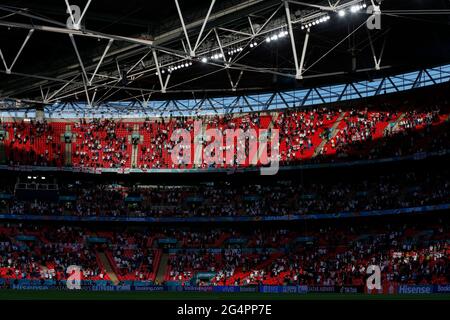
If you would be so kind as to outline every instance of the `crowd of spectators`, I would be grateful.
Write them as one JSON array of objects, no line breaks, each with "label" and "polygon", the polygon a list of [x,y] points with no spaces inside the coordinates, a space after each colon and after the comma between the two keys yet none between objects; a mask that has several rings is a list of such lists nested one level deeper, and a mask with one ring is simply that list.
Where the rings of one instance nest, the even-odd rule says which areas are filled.
[{"label": "crowd of spectators", "polygon": [[228,268],[235,271],[228,273],[219,273],[214,282],[220,284],[236,285],[273,284],[279,285],[288,284],[341,286],[346,285],[364,285],[367,277],[367,269],[370,264],[380,266],[383,281],[407,284],[427,284],[434,283],[445,284],[449,282],[449,267],[450,250],[448,242],[449,234],[448,226],[436,226],[437,229],[425,231],[407,226],[393,227],[388,224],[383,230],[371,230],[365,227],[367,234],[353,227],[339,231],[334,227],[328,227],[320,230],[314,235],[321,241],[309,246],[302,244],[294,248],[290,248],[288,253],[279,256],[272,254],[271,258],[263,259],[257,266],[250,269],[241,263],[242,258],[234,259],[232,264]]},{"label": "crowd of spectators", "polygon": [[[105,279],[105,273],[97,263],[95,256],[95,251],[92,251],[83,240],[83,235],[70,227],[61,227],[56,229],[50,228],[39,229],[35,226],[26,229],[21,225],[14,226],[7,225],[0,228],[0,275],[5,278],[22,279],[32,279],[55,280],[67,279],[70,274],[67,274],[68,267],[73,265],[82,266],[81,275],[82,279],[98,280]],[[23,238],[18,238],[21,236],[26,236]]]},{"label": "crowd of spectators", "polygon": [[112,257],[116,266],[117,271],[121,280],[146,280],[153,279],[155,264],[155,251],[150,247],[151,243],[151,237],[145,233],[114,233],[112,240],[113,244],[109,247],[112,253]]},{"label": "crowd of spectators", "polygon": [[[163,281],[194,285],[210,284],[215,285],[281,285],[360,286],[364,285],[369,264],[380,266],[383,283],[408,284],[450,284],[450,230],[447,220],[438,219],[432,222],[395,222],[360,224],[352,223],[337,225],[324,224],[306,228],[300,232],[298,227],[219,228],[205,229],[186,227],[181,228],[145,227],[96,228],[61,226],[44,227],[35,225],[9,224],[0,225],[0,277],[12,279],[67,279],[66,269],[70,265],[80,265],[83,279],[98,280],[110,280],[109,276],[97,258],[99,250],[111,254],[110,260],[116,271],[120,281],[131,280],[155,280],[156,270],[161,267],[165,272]],[[168,238],[175,239],[166,267],[160,265],[156,256],[164,250],[155,240]],[[94,235],[108,240],[101,248],[89,243],[88,238]]]},{"label": "crowd of spectators", "polygon": [[74,143],[73,162],[74,166],[101,168],[122,168],[130,165],[130,150],[128,138],[132,131],[131,124],[120,122],[113,120],[95,119],[89,122],[83,119],[73,124]]},{"label": "crowd of spectators", "polygon": [[11,199],[3,199],[0,212],[18,215],[24,214],[46,216],[70,215],[90,217],[95,216],[130,217],[157,217],[274,216],[370,211],[417,207],[429,205],[449,204],[450,194],[449,171],[446,167],[441,170],[390,172],[377,176],[369,176],[356,179],[321,181],[310,179],[301,183],[285,178],[275,183],[231,183],[221,182],[184,185],[157,185],[97,184],[93,185],[86,182],[73,185],[59,184],[59,197],[52,201],[36,200],[25,200],[11,194]]},{"label": "crowd of spectators", "polygon": [[[67,279],[71,275],[68,271],[69,266],[81,266],[81,280],[110,280],[108,273],[98,256],[99,252],[107,254],[110,263],[120,281],[131,280],[153,280],[154,276],[155,251],[150,247],[151,241],[147,233],[116,232],[109,230],[97,233],[88,229],[68,226],[56,227],[50,226],[46,227],[20,224],[6,224],[0,226],[0,277],[14,279],[28,279],[61,280]],[[106,239],[104,243],[98,243],[89,239]]]},{"label": "crowd of spectators", "polygon": [[60,145],[60,133],[58,125],[45,121],[24,121],[26,120],[8,122],[0,120],[0,142],[3,146],[6,159],[1,160],[10,165],[52,166],[56,167],[63,165],[63,154]]},{"label": "crowd of spectators", "polygon": [[[101,168],[114,169],[136,168],[144,170],[150,169],[223,168],[245,167],[255,164],[256,153],[250,149],[250,144],[261,138],[251,136],[235,142],[234,158],[226,158],[231,146],[225,143],[225,139],[219,148],[219,154],[213,153],[214,163],[207,162],[194,145],[194,141],[199,142],[203,149],[211,143],[206,136],[206,129],[217,129],[225,137],[227,129],[256,130],[256,135],[260,134],[259,129],[279,129],[279,141],[271,141],[281,164],[295,164],[307,162],[331,162],[355,159],[371,159],[412,154],[424,151],[439,151],[450,148],[448,136],[449,105],[445,101],[428,108],[410,107],[356,108],[320,107],[245,114],[147,119],[132,122],[125,120],[104,119],[80,120],[70,122],[24,121],[0,121],[0,137],[6,149],[6,163],[13,165],[56,166],[70,165],[74,167],[97,169]],[[179,150],[173,147],[184,139],[173,140],[171,135],[179,129],[188,130],[190,141]],[[237,158],[241,151],[246,155],[244,160]],[[183,154],[190,154],[190,159],[184,159]],[[256,164],[261,165],[263,158]]]}]

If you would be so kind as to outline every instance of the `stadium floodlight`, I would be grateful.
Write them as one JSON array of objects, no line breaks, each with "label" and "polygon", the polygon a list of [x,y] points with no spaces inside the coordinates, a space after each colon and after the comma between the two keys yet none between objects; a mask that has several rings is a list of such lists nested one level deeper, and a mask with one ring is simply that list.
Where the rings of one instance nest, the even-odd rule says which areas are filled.
[{"label": "stadium floodlight", "polygon": [[278,35],[279,38],[285,38],[283,37],[287,36],[288,33],[287,32],[283,30],[284,31],[281,31]]},{"label": "stadium floodlight", "polygon": [[353,5],[350,9],[351,12],[354,13],[358,12],[360,10],[360,6],[358,5]]}]

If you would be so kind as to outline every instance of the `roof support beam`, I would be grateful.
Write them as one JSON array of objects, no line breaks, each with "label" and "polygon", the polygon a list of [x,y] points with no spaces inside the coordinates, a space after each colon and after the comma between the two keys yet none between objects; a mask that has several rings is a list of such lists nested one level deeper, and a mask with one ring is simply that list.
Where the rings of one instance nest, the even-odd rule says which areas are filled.
[{"label": "roof support beam", "polygon": [[[70,39],[74,48],[76,54],[80,65],[84,76],[83,81],[88,81],[88,77],[82,60],[77,46],[74,38],[72,34],[69,34]],[[86,83],[83,84],[86,86]]]},{"label": "roof support beam", "polygon": [[52,94],[50,95],[46,101],[43,102],[47,102],[46,103],[57,95],[69,85],[79,76],[77,75],[68,82],[66,83]]},{"label": "roof support beam", "polygon": [[[86,30],[82,31],[65,28],[48,26],[38,25],[34,25],[0,20],[0,26],[12,27],[21,29],[25,29],[29,30],[34,29],[37,31],[41,31],[55,33],[76,35],[86,37],[101,39],[106,39],[108,40],[113,39],[118,41],[122,41],[131,43],[155,48],[160,50],[160,47],[154,45],[153,41],[142,39],[121,36],[108,34]],[[180,51],[163,48],[166,50],[176,52],[183,54]]]},{"label": "roof support beam", "polygon": [[371,49],[374,61],[374,64],[375,70],[380,70],[382,58],[384,53],[386,41],[386,37],[384,38],[381,50],[379,57],[377,57],[377,55],[375,51],[374,43],[373,43],[371,35],[369,31],[369,29],[367,29],[368,36]]},{"label": "roof support beam", "polygon": [[156,51],[154,50],[152,50],[153,56],[155,63],[158,77],[160,82],[161,88],[161,93],[166,93],[166,89],[169,81],[170,79],[171,73],[169,73],[164,83],[162,76],[162,71],[160,68],[160,67]]},{"label": "roof support beam", "polygon": [[11,71],[21,54],[27,43],[31,37],[34,31],[34,29],[30,29],[27,35],[27,36],[21,46],[13,61],[9,67],[8,66],[5,58],[1,49],[0,50],[0,56],[4,64],[5,68],[7,74],[11,74]]},{"label": "roof support beam", "polygon": [[110,39],[103,54],[100,59],[94,72],[92,75],[92,76],[88,82],[88,85],[92,85],[92,82],[98,71],[104,59],[112,44],[114,40],[112,39]]},{"label": "roof support beam", "polygon": [[208,11],[204,21],[201,28],[199,35],[198,35],[196,43],[193,50],[194,50],[194,56],[196,51],[199,45],[205,28],[208,21],[213,8],[216,0],[212,0]]},{"label": "roof support beam", "polygon": [[183,15],[180,8],[178,0],[174,0],[176,5],[177,11],[179,15],[180,20],[182,25],[183,31],[185,36],[189,51],[189,55],[192,57],[196,56],[195,55],[195,52],[192,47],[190,41],[186,26],[184,20]]},{"label": "roof support beam", "polygon": [[304,42],[303,47],[302,54],[299,67],[298,68],[299,73],[296,77],[296,78],[301,79],[303,79],[304,66],[307,49],[310,35],[310,30],[308,27]]},{"label": "roof support beam", "polygon": [[291,14],[288,1],[285,1],[284,3],[287,22],[292,50],[294,61],[296,73],[295,77],[299,80],[301,79],[301,73],[297,55],[296,44],[292,25]]}]

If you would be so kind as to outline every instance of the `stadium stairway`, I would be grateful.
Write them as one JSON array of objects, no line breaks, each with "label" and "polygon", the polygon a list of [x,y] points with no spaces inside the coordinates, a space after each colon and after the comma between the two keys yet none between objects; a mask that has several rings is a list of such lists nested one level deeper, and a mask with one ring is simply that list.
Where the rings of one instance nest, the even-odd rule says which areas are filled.
[{"label": "stadium stairway", "polygon": [[104,269],[111,280],[111,282],[115,285],[119,284],[120,281],[111,264],[105,252],[97,252],[97,256],[99,260],[102,265],[103,269]]},{"label": "stadium stairway", "polygon": [[[260,138],[262,137],[258,135],[258,148],[257,153],[255,153],[252,159],[252,163],[257,163],[262,160],[267,161],[267,151],[264,149],[267,149],[267,143],[268,142],[264,143],[265,140]],[[278,119],[279,113],[272,113],[270,114],[271,116],[270,121],[268,125],[265,129],[268,130],[272,130],[275,124],[277,119]],[[266,152],[266,159],[262,159],[263,152]]]},{"label": "stadium stairway", "polygon": [[345,118],[346,112],[342,112],[332,127],[330,131],[330,135],[328,139],[323,139],[321,143],[316,147],[312,156],[314,158],[320,154],[320,152],[322,149],[328,142],[329,141],[335,137],[338,131],[339,126],[341,122]]},{"label": "stadium stairway", "polygon": [[160,284],[164,282],[166,273],[167,271],[169,258],[169,254],[167,253],[163,253],[160,259],[158,269],[156,275],[155,282]]},{"label": "stadium stairway", "polygon": [[392,129],[390,129],[394,132],[397,132],[399,129],[399,125],[403,119],[406,115],[406,113],[402,113],[395,122],[394,124],[393,122]]}]

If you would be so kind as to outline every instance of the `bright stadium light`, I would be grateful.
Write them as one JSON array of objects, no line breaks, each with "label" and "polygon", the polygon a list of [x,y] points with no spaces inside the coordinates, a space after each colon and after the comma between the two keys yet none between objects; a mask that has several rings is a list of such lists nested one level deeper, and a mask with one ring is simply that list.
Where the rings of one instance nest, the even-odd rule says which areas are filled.
[{"label": "bright stadium light", "polygon": [[200,60],[202,61],[200,62],[207,63],[208,59],[205,57],[204,57]]},{"label": "bright stadium light", "polygon": [[346,11],[344,10],[340,10],[338,13],[338,14],[340,17],[344,17],[346,15]]},{"label": "bright stadium light", "polygon": [[[317,20],[312,20],[302,25],[301,28],[302,30],[313,27],[314,26],[324,23],[331,19],[332,18],[328,15],[326,15],[321,17],[316,19]],[[288,34],[287,31],[283,32],[287,35]]]},{"label": "bright stadium light", "polygon": [[353,13],[355,13],[359,11],[360,10],[360,6],[359,5],[355,5],[351,7],[350,11]]}]

